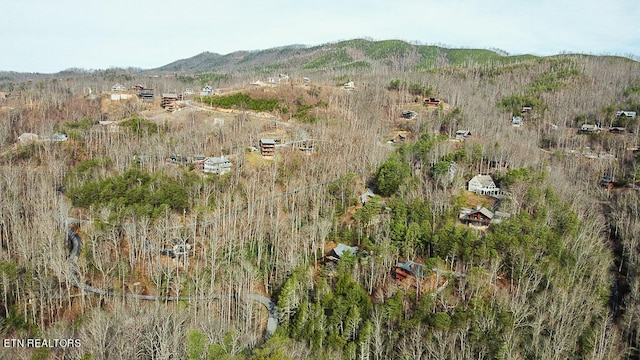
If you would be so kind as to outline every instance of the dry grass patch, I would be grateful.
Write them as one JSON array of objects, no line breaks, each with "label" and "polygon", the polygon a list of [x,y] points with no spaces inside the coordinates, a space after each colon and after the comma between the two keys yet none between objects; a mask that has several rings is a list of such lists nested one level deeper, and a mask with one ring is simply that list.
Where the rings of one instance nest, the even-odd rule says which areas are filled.
[{"label": "dry grass patch", "polygon": [[468,190],[464,190],[463,195],[465,199],[466,206],[470,208],[477,208],[478,206],[482,206],[486,208],[491,208],[497,201],[497,199],[489,196],[482,195],[476,194]]}]

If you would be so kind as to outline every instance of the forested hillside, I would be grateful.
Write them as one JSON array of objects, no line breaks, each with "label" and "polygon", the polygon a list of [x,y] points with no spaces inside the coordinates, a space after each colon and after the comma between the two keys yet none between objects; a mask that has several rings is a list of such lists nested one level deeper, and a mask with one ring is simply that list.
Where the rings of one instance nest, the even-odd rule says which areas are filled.
[{"label": "forested hillside", "polygon": [[[293,47],[271,50],[272,57],[244,58],[247,66],[224,66],[220,56],[199,55],[197,65],[144,72],[116,69],[86,72],[76,70],[54,75],[14,74],[0,79],[0,138],[0,330],[4,339],[3,358],[68,359],[156,358],[193,359],[609,359],[638,358],[640,299],[638,242],[640,238],[640,137],[636,112],[640,111],[640,63],[625,58],[570,55],[547,57],[505,57],[488,51],[440,50],[403,43],[355,40],[312,49]],[[74,339],[70,344],[40,347],[19,345],[23,339]],[[134,86],[155,91],[151,103]],[[473,178],[484,186],[474,194]],[[178,93],[181,99],[166,105]]]},{"label": "forested hillside", "polygon": [[362,71],[373,68],[383,67],[399,71],[414,70],[426,70],[434,67],[467,65],[472,64],[505,64],[527,60],[536,59],[534,55],[514,55],[510,56],[490,50],[472,49],[452,49],[431,45],[417,45],[398,40],[368,41],[362,38],[314,46],[295,45],[263,50],[249,51],[239,51],[224,55],[206,52],[187,59],[182,59],[158,68],[154,71],[182,73],[194,73],[210,71],[245,71],[249,69],[260,72],[287,71],[291,69],[301,68],[308,71],[321,70]]}]

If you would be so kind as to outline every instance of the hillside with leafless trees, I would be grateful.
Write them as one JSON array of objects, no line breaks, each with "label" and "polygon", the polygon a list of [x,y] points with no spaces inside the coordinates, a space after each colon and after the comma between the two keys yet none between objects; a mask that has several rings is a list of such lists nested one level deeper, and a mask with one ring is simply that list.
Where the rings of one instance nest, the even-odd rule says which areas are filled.
[{"label": "hillside with leafless trees", "polygon": [[[335,62],[342,48],[313,49],[294,59],[294,49],[251,58],[247,65],[205,71],[140,73],[128,68],[97,71],[70,70],[56,75],[11,75],[0,80],[0,148],[0,330],[5,341],[0,354],[7,358],[160,359],[404,359],[639,358],[640,262],[638,255],[640,190],[640,129],[634,113],[640,111],[640,63],[626,58],[575,55],[483,61],[454,62],[450,53],[443,52],[427,64],[421,49],[402,45],[384,60],[359,43],[346,49],[347,64]],[[500,190],[494,197],[468,191],[469,181],[478,174],[490,175]],[[22,339],[75,339],[78,346],[17,346]],[[467,213],[483,208],[491,212],[485,223],[477,227]],[[229,172],[207,168],[220,157],[231,164]],[[135,86],[154,90],[153,102],[144,102]],[[161,100],[177,93],[180,98],[164,109]],[[273,156],[260,146],[274,141]],[[204,85],[211,85],[215,93],[199,94]],[[268,324],[277,317],[277,329],[273,333]]]}]

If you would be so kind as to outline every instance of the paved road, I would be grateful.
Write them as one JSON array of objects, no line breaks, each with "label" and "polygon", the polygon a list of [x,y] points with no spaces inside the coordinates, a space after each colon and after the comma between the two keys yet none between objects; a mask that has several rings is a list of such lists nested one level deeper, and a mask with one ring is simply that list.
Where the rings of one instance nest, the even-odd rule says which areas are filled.
[{"label": "paved road", "polygon": [[[298,141],[310,140],[306,131],[300,127],[295,124],[290,123],[277,120],[277,117],[270,115],[265,116],[257,115],[257,116],[263,117],[267,120],[274,122],[281,126],[293,128],[297,131],[300,138]],[[216,111],[217,109],[198,104],[194,104],[189,100],[182,102],[187,106],[194,109],[202,111]]]},{"label": "paved road", "polygon": [[[180,301],[213,301],[225,298],[234,298],[236,294],[217,295],[194,297],[167,297],[129,293],[119,293],[95,287],[81,281],[78,269],[78,259],[81,252],[82,244],[82,238],[70,227],[67,235],[70,251],[70,270],[72,284],[87,293],[104,296],[115,297],[122,297],[147,301],[169,301],[173,302]],[[274,334],[278,325],[278,311],[275,303],[269,298],[259,294],[249,294],[244,296],[245,300],[255,301],[260,303],[267,309],[268,315],[268,319],[264,337],[268,338]],[[70,223],[78,223],[77,219],[70,219]]]}]

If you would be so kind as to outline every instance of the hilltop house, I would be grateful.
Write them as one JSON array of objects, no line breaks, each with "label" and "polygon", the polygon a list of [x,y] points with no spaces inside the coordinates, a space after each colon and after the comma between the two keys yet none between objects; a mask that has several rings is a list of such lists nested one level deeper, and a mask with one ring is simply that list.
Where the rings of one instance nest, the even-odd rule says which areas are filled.
[{"label": "hilltop house", "polygon": [[522,126],[524,122],[522,118],[523,117],[517,116],[513,116],[512,121],[512,126],[517,127]]},{"label": "hilltop house", "polygon": [[371,188],[368,188],[365,192],[360,195],[360,201],[363,206],[368,202],[369,198],[370,198],[376,195],[375,194]]},{"label": "hilltop house", "polygon": [[110,99],[113,101],[127,100],[133,98],[133,94],[125,93],[113,93],[110,95]]},{"label": "hilltop house", "polygon": [[604,188],[611,189],[615,187],[615,184],[613,180],[609,177],[602,177],[601,181],[600,182],[600,186]]},{"label": "hilltop house", "polygon": [[37,134],[31,133],[23,133],[18,137],[18,141],[22,144],[27,144],[39,140],[39,136]]},{"label": "hilltop house", "polygon": [[636,117],[636,112],[632,111],[619,111],[616,113],[616,117],[619,118],[623,117],[634,118]]},{"label": "hilltop house", "polygon": [[338,243],[336,247],[328,252],[326,256],[325,257],[325,261],[327,260],[331,261],[336,262],[343,256],[347,253],[350,253],[354,255],[358,252],[359,248],[356,246],[351,247],[341,243]]},{"label": "hilltop house", "polygon": [[256,81],[252,82],[249,84],[253,86],[260,87],[267,86],[269,84],[262,82],[264,81],[258,80]]},{"label": "hilltop house", "polygon": [[114,85],[113,85],[111,89],[111,91],[115,92],[120,91],[125,91],[128,89],[123,85],[118,83]]},{"label": "hilltop house", "polygon": [[213,157],[209,158],[204,161],[203,172],[208,173],[220,174],[221,175],[230,172],[232,165],[230,161],[226,157],[223,156],[219,157]]},{"label": "hilltop house", "polygon": [[206,157],[202,154],[197,154],[192,156],[192,163],[193,163],[202,167],[204,166],[204,161],[205,163]]},{"label": "hilltop house", "polygon": [[212,86],[208,85],[204,86],[206,87],[203,87],[200,93],[200,96],[210,96],[215,93],[215,91]]},{"label": "hilltop house", "polygon": [[495,196],[500,194],[500,190],[495,184],[493,180],[490,175],[479,175],[481,174],[475,176],[469,181],[468,186],[468,190],[477,194],[484,195]]},{"label": "hilltop house", "polygon": [[615,134],[621,134],[626,132],[626,127],[622,127],[618,126],[619,127],[613,127],[613,126],[609,128],[609,132]]},{"label": "hilltop house", "polygon": [[179,99],[178,95],[174,93],[163,93],[162,96],[162,108],[169,110],[175,110],[177,104],[176,103]]},{"label": "hilltop house", "polygon": [[138,95],[144,103],[153,103],[154,97],[154,91],[155,90],[151,89],[144,88],[139,91]]},{"label": "hilltop house", "polygon": [[599,125],[600,124],[588,124],[584,123],[586,124],[582,124],[581,129],[580,127],[579,133],[594,133],[602,131]]},{"label": "hilltop house", "polygon": [[342,89],[345,90],[351,91],[351,90],[355,89],[355,83],[352,81],[346,82],[348,83],[343,84]]},{"label": "hilltop house", "polygon": [[474,210],[470,209],[462,209],[460,213],[459,218],[464,223],[477,225],[486,226],[490,224],[494,218],[494,213],[488,209],[484,207],[480,207]]},{"label": "hilltop house", "polygon": [[394,279],[397,283],[401,283],[407,280],[405,279],[410,279],[412,286],[417,288],[422,281],[425,276],[425,272],[424,265],[409,260],[407,261],[397,261],[391,272]]},{"label": "hilltop house", "polygon": [[275,156],[275,147],[276,143],[274,139],[264,138],[262,139],[261,139],[259,144],[260,148],[260,152],[262,156],[267,157],[271,157]]},{"label": "hilltop house", "polygon": [[418,113],[414,111],[406,110],[402,112],[402,118],[407,119],[413,119],[417,117]]},{"label": "hilltop house", "polygon": [[68,138],[66,134],[60,133],[56,133],[46,139],[47,140],[53,142],[61,142],[68,141]]},{"label": "hilltop house", "polygon": [[455,134],[455,139],[458,140],[463,140],[470,136],[471,136],[471,134],[469,130],[457,130]]},{"label": "hilltop house", "polygon": [[98,125],[109,132],[118,132],[120,129],[119,125],[117,121],[106,120],[104,121],[100,121],[99,120]]},{"label": "hilltop house", "polygon": [[425,98],[424,101],[425,105],[429,106],[433,106],[435,107],[439,106],[441,100],[433,97],[428,97],[430,98]]}]

